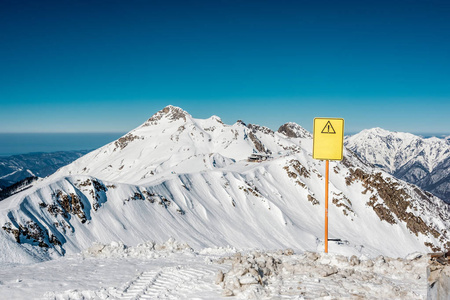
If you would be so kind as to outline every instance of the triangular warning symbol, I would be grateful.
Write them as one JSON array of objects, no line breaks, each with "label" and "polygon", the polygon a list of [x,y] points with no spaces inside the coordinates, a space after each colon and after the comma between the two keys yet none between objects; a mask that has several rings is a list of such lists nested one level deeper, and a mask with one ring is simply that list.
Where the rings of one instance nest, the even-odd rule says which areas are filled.
[{"label": "triangular warning symbol", "polygon": [[328,121],[325,126],[321,132],[321,133],[328,134],[336,134],[336,133],[330,121]]}]

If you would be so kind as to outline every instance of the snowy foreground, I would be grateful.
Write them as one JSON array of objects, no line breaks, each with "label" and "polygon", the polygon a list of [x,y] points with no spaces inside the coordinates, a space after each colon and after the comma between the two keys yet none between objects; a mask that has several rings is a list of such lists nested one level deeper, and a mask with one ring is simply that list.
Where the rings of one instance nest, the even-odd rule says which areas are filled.
[{"label": "snowy foreground", "polygon": [[391,258],[380,256],[372,258],[313,252],[295,253],[289,249],[268,252],[252,251],[239,251],[233,248],[206,248],[196,252],[186,244],[180,244],[172,239],[163,244],[144,243],[134,247],[126,247],[121,243],[113,242],[107,245],[95,244],[87,250],[75,255],[68,255],[59,259],[29,265],[2,265],[0,271],[0,294],[3,299],[342,299],[425,299],[427,284],[426,273],[427,257],[418,253],[409,255],[405,258]]}]

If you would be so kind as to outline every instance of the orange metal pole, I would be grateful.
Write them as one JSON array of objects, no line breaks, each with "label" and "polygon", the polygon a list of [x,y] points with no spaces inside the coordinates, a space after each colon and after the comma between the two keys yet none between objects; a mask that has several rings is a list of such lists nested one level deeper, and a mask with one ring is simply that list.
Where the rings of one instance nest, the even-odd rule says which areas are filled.
[{"label": "orange metal pole", "polygon": [[328,192],[329,172],[329,160],[326,160],[326,167],[325,186],[325,253],[328,253]]}]

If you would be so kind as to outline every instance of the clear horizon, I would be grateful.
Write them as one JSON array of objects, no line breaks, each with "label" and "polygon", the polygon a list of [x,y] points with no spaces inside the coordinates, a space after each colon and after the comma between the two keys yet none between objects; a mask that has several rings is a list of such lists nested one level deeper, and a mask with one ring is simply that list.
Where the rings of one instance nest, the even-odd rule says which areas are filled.
[{"label": "clear horizon", "polygon": [[[78,132],[80,133],[0,133],[0,157],[4,157],[16,155],[45,152],[46,153],[64,151],[70,151],[95,150],[113,141],[127,133],[125,132],[118,132],[114,133],[110,132],[100,133],[101,132],[93,133]],[[450,135],[450,134],[441,135],[441,134],[426,133],[422,134],[412,133],[424,138],[433,137],[443,138]],[[359,132],[346,132],[344,136],[350,136]]]},{"label": "clear horizon", "polygon": [[[75,135],[80,134],[90,135],[101,134],[112,134],[123,135],[136,128],[132,128],[126,131],[119,131],[115,132],[113,131],[109,131],[99,132],[101,131],[93,132],[35,132],[30,131],[28,132],[0,132],[0,135],[22,135],[20,134],[53,135],[51,134],[57,135],[64,134],[68,135],[73,134]],[[413,132],[399,131],[389,130],[385,128],[381,128],[393,132],[402,132],[409,133],[426,138],[427,137],[445,137],[450,136],[450,132]],[[363,130],[375,128],[376,127],[370,128],[365,128],[360,131],[345,131],[343,135],[353,135],[358,133]],[[275,131],[277,131],[279,127],[284,124],[281,124],[275,128],[269,127],[262,124],[256,124],[252,123],[250,124],[264,126],[269,128]],[[312,134],[312,131],[299,124],[306,129]],[[241,120],[246,123],[245,120]],[[226,125],[232,125],[231,123]]]},{"label": "clear horizon", "polygon": [[125,133],[0,133],[0,156],[7,156],[43,152],[47,153],[51,152],[68,151],[95,150],[117,139]]},{"label": "clear horizon", "polygon": [[240,119],[274,129],[287,122],[296,122],[311,132],[314,117],[343,117],[349,133],[375,127],[399,132],[448,134],[450,130],[450,54],[450,7],[446,0],[419,1],[411,0],[364,2],[358,1],[193,1],[84,1],[1,1],[0,9],[1,42],[0,57],[0,132],[113,132],[126,132],[138,126],[156,112],[170,104],[183,108],[195,118],[203,119],[217,114],[229,125]]}]

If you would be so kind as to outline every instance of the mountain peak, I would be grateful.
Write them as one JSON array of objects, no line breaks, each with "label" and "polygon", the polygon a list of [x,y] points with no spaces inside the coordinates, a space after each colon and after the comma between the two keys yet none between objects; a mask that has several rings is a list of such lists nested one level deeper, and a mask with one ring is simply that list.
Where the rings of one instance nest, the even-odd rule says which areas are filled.
[{"label": "mountain peak", "polygon": [[366,129],[362,131],[362,132],[370,134],[385,136],[389,135],[390,134],[394,132],[389,131],[379,127],[374,127],[376,128]]},{"label": "mountain peak", "polygon": [[241,120],[239,120],[241,119],[237,120],[235,124],[240,125],[246,127],[247,127],[247,124]]},{"label": "mountain peak", "polygon": [[160,119],[165,118],[172,122],[175,121],[182,119],[186,122],[187,121],[187,117],[190,117],[190,114],[183,110],[182,108],[170,105],[169,105],[164,108],[156,113],[149,119],[147,121],[144,125],[148,126],[149,125],[157,124]]},{"label": "mountain peak", "polygon": [[224,124],[221,118],[215,115],[213,115],[208,119],[211,120],[212,120],[222,124]]},{"label": "mountain peak", "polygon": [[283,134],[288,137],[293,138],[312,138],[312,137],[311,133],[299,125],[293,122],[290,122],[283,124],[278,130],[279,133]]},{"label": "mountain peak", "polygon": [[364,160],[383,169],[398,178],[417,185],[422,188],[431,192],[445,201],[450,202],[450,190],[446,178],[448,178],[448,168],[450,161],[450,144],[446,141],[437,137],[425,138],[410,133],[400,132],[393,132],[378,128],[364,130],[359,133],[345,139],[345,146],[358,155]]},{"label": "mountain peak", "polygon": [[419,139],[421,139],[422,138],[418,136],[410,133],[394,131],[390,131],[379,127],[374,127],[376,128],[367,129],[363,130],[359,133],[353,136],[375,136],[381,138],[389,138],[400,139],[406,141],[411,141]]}]

